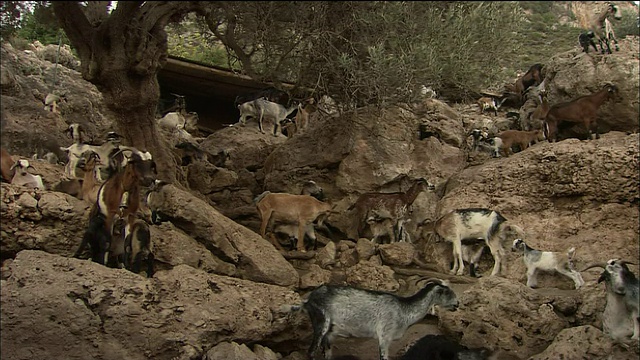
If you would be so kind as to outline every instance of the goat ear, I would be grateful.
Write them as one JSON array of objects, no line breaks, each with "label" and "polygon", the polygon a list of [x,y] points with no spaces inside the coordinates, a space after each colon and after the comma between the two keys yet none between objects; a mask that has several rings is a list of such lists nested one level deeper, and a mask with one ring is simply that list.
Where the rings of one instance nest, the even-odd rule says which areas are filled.
[{"label": "goat ear", "polygon": [[16,169],[15,168],[18,163],[19,162],[15,162],[10,168],[10,170]]}]

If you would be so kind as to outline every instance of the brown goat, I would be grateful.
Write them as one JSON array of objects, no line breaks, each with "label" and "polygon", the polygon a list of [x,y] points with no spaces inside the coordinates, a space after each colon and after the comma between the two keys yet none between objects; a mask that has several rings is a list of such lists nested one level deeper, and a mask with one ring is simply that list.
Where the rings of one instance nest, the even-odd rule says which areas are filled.
[{"label": "brown goat", "polygon": [[592,139],[591,132],[595,131],[595,138],[599,139],[597,120],[597,112],[600,106],[606,101],[618,95],[619,91],[615,85],[611,84],[606,84],[603,89],[593,94],[582,96],[571,101],[552,105],[546,116],[545,123],[545,134],[550,143],[557,140],[558,127],[562,122],[577,123],[582,124],[589,133],[589,138]]},{"label": "brown goat", "polygon": [[512,130],[508,130],[501,132],[498,136],[502,141],[501,150],[506,158],[512,153],[511,147],[514,145],[519,145],[522,152],[529,147],[529,143],[537,143],[538,141],[542,141],[545,139],[542,129],[537,130],[527,131]]},{"label": "brown goat", "polygon": [[360,195],[356,202],[347,209],[350,210],[355,209],[355,218],[357,222],[357,235],[359,239],[362,236],[367,225],[366,221],[370,211],[375,210],[379,213],[389,214],[392,219],[394,226],[398,227],[394,241],[398,241],[401,234],[402,220],[406,214],[408,209],[416,199],[420,192],[428,190],[432,190],[436,187],[426,180],[421,178],[416,180],[412,186],[405,192],[383,193],[367,193]]},{"label": "brown goat", "polygon": [[13,169],[14,161],[10,153],[2,146],[0,149],[0,168],[2,179],[3,180],[9,183],[11,182],[14,174],[14,167]]},{"label": "brown goat", "polygon": [[[610,46],[610,37],[614,42],[616,51],[620,50],[619,49],[617,42],[613,33],[613,29],[609,20],[609,16],[613,16],[614,19],[621,20],[622,16],[617,6],[611,3],[607,2],[605,8],[596,16],[590,21],[590,29],[596,36],[601,50],[601,54],[606,54],[604,53],[612,54]],[[606,45],[606,52],[604,46],[604,45]]]},{"label": "brown goat", "polygon": [[[322,225],[323,221],[327,218],[330,213],[332,208],[330,204],[322,202],[311,196],[307,195],[296,195],[284,193],[271,193],[267,191],[256,198],[256,205],[258,213],[261,219],[260,235],[265,239],[269,240],[266,236],[266,229],[271,220],[277,219],[296,223],[298,227],[296,247],[298,251],[305,252],[304,241],[304,236],[308,228],[313,222],[317,221],[318,225]],[[271,240],[274,246],[281,248],[280,244],[272,238]]]},{"label": "brown goat", "polygon": [[[544,121],[548,112],[549,112],[550,106],[548,102],[546,92],[541,91],[539,95],[539,104],[537,108],[530,114],[530,118],[537,124],[542,124]],[[537,127],[533,128],[537,130]]]},{"label": "brown goat", "polygon": [[497,116],[497,113],[499,105],[497,104],[495,99],[491,97],[482,97],[476,101],[479,106],[480,112],[481,114],[487,110],[493,110],[495,115]]},{"label": "brown goat", "polygon": [[525,92],[529,87],[533,86],[537,86],[542,83],[543,79],[541,71],[542,71],[543,65],[538,63],[531,66],[529,70],[521,77],[516,81],[515,88],[517,94],[521,104]]}]

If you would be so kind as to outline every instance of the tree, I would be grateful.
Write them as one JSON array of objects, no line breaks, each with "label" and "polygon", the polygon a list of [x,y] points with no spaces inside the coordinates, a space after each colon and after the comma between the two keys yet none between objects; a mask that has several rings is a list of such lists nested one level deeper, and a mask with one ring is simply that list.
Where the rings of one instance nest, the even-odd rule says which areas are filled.
[{"label": "tree", "polygon": [[160,93],[156,74],[167,59],[167,36],[165,29],[168,23],[178,21],[187,13],[198,7],[197,2],[153,2],[131,1],[119,2],[116,8],[109,12],[109,1],[89,1],[85,9],[81,2],[63,1],[52,4],[56,16],[81,60],[81,71],[83,78],[94,84],[103,95],[107,107],[114,113],[118,130],[134,147],[152,152],[158,166],[159,177],[169,181],[175,180],[175,163],[169,149],[161,145],[155,122],[155,112]]}]

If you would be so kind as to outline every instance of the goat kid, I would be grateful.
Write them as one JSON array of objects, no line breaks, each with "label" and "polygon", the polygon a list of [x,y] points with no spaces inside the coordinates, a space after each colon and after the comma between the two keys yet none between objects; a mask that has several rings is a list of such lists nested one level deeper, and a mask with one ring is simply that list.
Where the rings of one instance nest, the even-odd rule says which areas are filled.
[{"label": "goat kid", "polygon": [[[389,214],[396,225],[396,231],[401,229],[403,225],[403,219],[406,219],[406,213],[417,197],[423,191],[432,190],[436,187],[425,179],[421,178],[416,180],[406,192],[382,193],[365,193],[359,196],[355,203],[346,210],[354,210],[357,223],[357,238],[363,236],[365,228],[367,225],[366,221],[368,213],[373,210],[378,211],[379,214]],[[394,241],[400,241],[401,235],[399,231],[395,232]]]},{"label": "goat kid", "polygon": [[619,92],[618,87],[612,84],[607,84],[599,91],[589,95],[582,96],[571,101],[552,105],[546,116],[544,128],[546,137],[551,143],[557,140],[558,127],[562,122],[578,123],[583,125],[589,134],[589,138],[592,138],[591,132],[595,132],[595,138],[599,139],[597,120],[597,112],[600,106],[607,100],[617,97]]},{"label": "goat kid", "polygon": [[29,169],[35,169],[29,162],[28,160],[21,159],[16,161],[10,169],[14,171],[13,177],[11,181],[11,184],[22,186],[29,188],[33,188],[43,190],[45,190],[45,187],[43,183],[41,175],[34,175],[29,172]]},{"label": "goat kid", "polygon": [[589,52],[589,46],[592,46],[595,52],[599,51],[598,50],[595,43],[593,39],[595,38],[595,33],[592,31],[587,31],[589,32],[584,32],[579,35],[578,40],[579,43],[584,52],[587,53]]},{"label": "goat kid", "polygon": [[528,148],[531,143],[535,144],[540,141],[545,141],[545,136],[542,130],[523,131],[517,130],[507,130],[502,132],[497,136],[502,140],[502,144],[500,149],[506,158],[511,154],[513,154],[512,147],[513,145],[517,145],[520,147],[520,151],[523,151]]},{"label": "goat kid", "polygon": [[608,334],[614,341],[625,343],[629,341],[629,335],[631,340],[637,343],[640,334],[639,313],[639,288],[640,282],[633,272],[630,271],[627,264],[637,265],[628,261],[617,259],[611,259],[605,263],[593,263],[579,271],[584,271],[598,266],[604,270],[599,277],[598,283],[605,281],[606,290],[607,294],[606,299],[606,306],[604,311],[602,320],[604,333]]},{"label": "goat kid", "polygon": [[[272,221],[281,221],[291,223],[296,223],[298,227],[296,249],[302,252],[306,252],[304,245],[304,236],[308,232],[309,226],[315,223],[322,227],[324,220],[331,214],[332,207],[330,204],[322,202],[311,196],[307,195],[296,195],[284,193],[273,193],[265,191],[255,199],[256,207],[261,220],[260,235],[265,239],[269,240],[266,236],[267,225]],[[276,241],[273,245],[281,249],[280,244]],[[315,239],[315,233],[312,238]]]},{"label": "goat kid", "polygon": [[502,101],[498,102],[494,98],[490,97],[483,97],[479,99],[478,99],[477,103],[479,106],[480,112],[481,114],[488,110],[492,110],[494,111],[494,115],[497,116],[497,112],[500,107],[505,100],[504,98]]},{"label": "goat kid", "polygon": [[[324,353],[325,359],[329,359],[331,355],[331,345],[335,337],[375,338],[378,342],[380,359],[389,360],[389,348],[393,340],[401,338],[409,326],[423,319],[434,307],[438,306],[450,311],[455,311],[458,307],[459,303],[455,292],[449,287],[447,282],[437,279],[429,279],[417,293],[408,297],[400,297],[390,293],[361,289],[345,286],[324,285],[312,291],[307,299],[301,306],[308,314],[311,320],[313,331],[312,343],[308,351],[309,357],[313,360],[321,349]],[[300,306],[295,306],[291,309],[298,310]]]},{"label": "goat kid", "polygon": [[463,239],[483,239],[489,248],[494,259],[494,265],[491,276],[499,275],[502,268],[502,260],[505,255],[502,243],[505,239],[510,238],[514,239],[524,237],[524,232],[520,227],[513,225],[507,223],[507,219],[496,211],[482,208],[468,208],[453,210],[437,219],[433,227],[436,234],[441,238],[453,244],[453,251],[454,265],[451,271],[452,274],[460,275],[464,275],[464,261],[461,248]]},{"label": "goat kid", "polygon": [[81,168],[84,172],[84,176],[81,189],[80,198],[92,205],[96,203],[99,189],[100,189],[101,183],[98,179],[97,172],[98,170],[97,165],[100,161],[100,156],[95,152],[91,150],[85,152],[79,160],[77,166]]},{"label": "goat kid", "polygon": [[575,270],[573,263],[575,252],[575,248],[570,248],[566,253],[543,251],[537,250],[530,247],[521,239],[515,239],[512,246],[512,251],[518,251],[524,254],[523,258],[527,271],[527,286],[533,288],[537,288],[537,271],[545,271],[549,272],[554,271],[566,276],[573,280],[577,290],[584,285],[584,281],[580,273]]}]

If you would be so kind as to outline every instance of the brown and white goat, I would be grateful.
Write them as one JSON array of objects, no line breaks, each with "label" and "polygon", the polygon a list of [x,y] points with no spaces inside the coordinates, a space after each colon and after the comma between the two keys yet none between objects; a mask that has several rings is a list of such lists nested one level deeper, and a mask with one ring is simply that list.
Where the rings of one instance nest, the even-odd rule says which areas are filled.
[{"label": "brown and white goat", "polygon": [[[328,217],[331,212],[332,207],[329,203],[322,202],[311,196],[307,195],[296,195],[285,193],[271,193],[267,191],[256,198],[256,207],[261,220],[260,235],[267,240],[266,233],[267,225],[272,221],[294,222],[298,225],[296,250],[303,252],[306,251],[304,244],[304,235],[308,232],[309,226],[316,222],[321,226],[324,220]],[[281,249],[280,244],[276,241],[273,245]]]},{"label": "brown and white goat", "polygon": [[522,151],[528,148],[531,143],[535,144],[539,141],[545,140],[543,131],[541,129],[537,130],[528,131],[512,130],[507,130],[502,132],[497,136],[503,141],[500,149],[506,158],[512,153],[512,145],[518,145]]},{"label": "brown and white goat", "polygon": [[497,111],[501,104],[498,103],[494,98],[490,97],[482,97],[476,101],[479,106],[479,109],[481,114],[488,110],[493,111],[494,111],[494,115],[497,116]]},{"label": "brown and white goat", "polygon": [[0,172],[3,180],[10,183],[12,179],[14,174],[14,170],[13,165],[14,165],[14,161],[10,153],[2,146],[0,149]]},{"label": "brown and white goat", "polygon": [[298,111],[294,120],[294,122],[296,125],[296,131],[300,132],[304,130],[308,125],[309,118],[311,113],[317,112],[317,104],[314,98],[312,97],[305,100],[298,105]]},{"label": "brown and white goat", "polygon": [[571,101],[552,105],[548,112],[545,121],[545,134],[550,143],[557,140],[558,127],[561,123],[565,122],[582,124],[589,133],[589,138],[592,139],[591,132],[595,131],[595,138],[599,139],[597,120],[597,112],[599,108],[604,102],[617,96],[619,92],[618,87],[612,84],[607,84],[599,91],[589,95],[582,96]]},{"label": "brown and white goat", "polygon": [[494,259],[494,265],[491,276],[499,275],[502,269],[502,260],[505,255],[505,253],[502,243],[506,240],[512,241],[518,238],[524,238],[524,231],[518,226],[509,224],[506,219],[497,211],[483,208],[467,208],[461,209],[453,210],[442,216],[433,223],[433,230],[439,237],[453,244],[453,257],[454,263],[451,273],[458,275],[464,275],[464,260],[462,254],[462,241],[466,239],[482,239],[488,246]]},{"label": "brown and white goat", "polygon": [[606,45],[606,53],[612,54],[609,41],[611,37],[614,41],[616,51],[620,50],[619,49],[612,26],[609,20],[608,21],[609,16],[613,16],[617,20],[623,19],[617,6],[607,1],[605,8],[595,17],[593,19],[590,24],[590,29],[596,36],[601,50],[601,54],[605,54],[605,50],[604,45]]},{"label": "brown and white goat", "polygon": [[[127,218],[129,214],[136,214],[140,205],[140,185],[149,186],[154,182],[157,174],[155,162],[153,161],[150,153],[128,150],[121,151],[125,158],[123,168],[112,173],[99,189],[96,202],[92,208],[88,227],[83,237],[82,242],[74,257],[78,257],[88,243],[91,248],[92,260],[104,265],[108,261],[112,238],[114,218],[118,215],[122,218]],[[122,203],[126,203],[122,211],[121,207]],[[126,192],[126,201],[122,200]]]},{"label": "brown and white goat", "polygon": [[410,188],[406,192],[382,193],[373,192],[361,194],[353,205],[351,205],[347,210],[355,210],[355,219],[357,222],[357,238],[362,237],[367,224],[367,220],[370,211],[375,210],[379,213],[389,214],[393,219],[395,239],[392,241],[399,241],[402,234],[402,223],[409,208],[421,192],[435,189],[434,185],[430,184],[427,180],[421,178],[416,180]]}]

